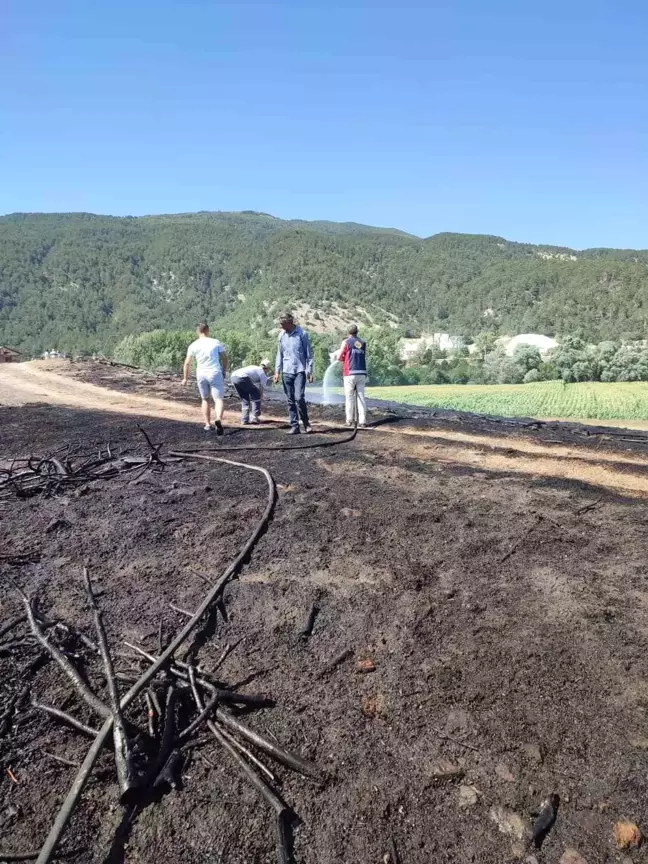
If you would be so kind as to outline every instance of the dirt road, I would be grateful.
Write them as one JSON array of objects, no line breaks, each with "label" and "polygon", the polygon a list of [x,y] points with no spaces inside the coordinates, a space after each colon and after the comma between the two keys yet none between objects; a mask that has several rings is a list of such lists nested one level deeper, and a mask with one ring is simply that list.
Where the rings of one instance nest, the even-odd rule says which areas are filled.
[{"label": "dirt road", "polygon": [[37,403],[120,413],[130,415],[157,417],[165,417],[169,419],[188,420],[196,418],[196,411],[187,406],[163,400],[159,398],[133,394],[129,394],[77,380],[69,374],[62,373],[73,371],[68,363],[51,361],[46,362],[35,361],[26,363],[0,364],[0,405],[15,406]]}]

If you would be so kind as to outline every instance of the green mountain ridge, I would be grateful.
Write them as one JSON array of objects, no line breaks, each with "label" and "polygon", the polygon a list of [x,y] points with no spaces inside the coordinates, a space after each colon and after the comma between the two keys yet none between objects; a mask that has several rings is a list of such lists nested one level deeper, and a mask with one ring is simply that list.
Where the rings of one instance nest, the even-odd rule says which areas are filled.
[{"label": "green mountain ridge", "polygon": [[442,233],[423,239],[394,229],[324,221],[286,220],[253,211],[118,217],[81,213],[42,214],[16,213],[0,217],[0,342],[33,352],[51,348],[69,351],[108,351],[125,335],[158,328],[191,328],[200,318],[222,327],[268,331],[281,308],[307,308],[312,315],[357,315],[363,322],[394,323],[411,332],[445,331],[469,340],[486,328],[500,333],[541,332],[551,336],[578,333],[588,340],[645,338],[648,318],[648,250],[572,249],[565,247],[512,242],[498,236]]}]

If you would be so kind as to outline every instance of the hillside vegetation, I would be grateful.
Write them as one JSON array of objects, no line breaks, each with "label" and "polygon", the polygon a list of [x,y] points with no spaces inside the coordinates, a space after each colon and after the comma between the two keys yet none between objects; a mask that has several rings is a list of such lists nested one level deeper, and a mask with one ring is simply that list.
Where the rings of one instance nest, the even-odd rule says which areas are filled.
[{"label": "hillside vegetation", "polygon": [[68,351],[108,351],[127,334],[157,329],[191,329],[200,318],[237,331],[255,329],[265,334],[283,307],[301,308],[304,322],[313,329],[329,314],[338,322],[348,316],[369,324],[398,326],[400,332],[447,331],[471,340],[481,331],[510,332],[576,333],[589,340],[644,338],[648,306],[648,252],[613,250],[576,251],[508,242],[500,237],[444,234],[422,239],[393,230],[324,222],[283,221],[264,214],[243,212],[124,218],[76,214],[17,214],[0,218],[0,342],[33,352],[51,348]]},{"label": "hillside vegetation", "polygon": [[373,387],[367,393],[373,398],[410,404],[423,407],[451,409],[490,415],[553,418],[648,421],[648,383],[641,382],[623,383],[586,382],[567,384],[557,380],[519,385],[490,385],[466,386]]}]

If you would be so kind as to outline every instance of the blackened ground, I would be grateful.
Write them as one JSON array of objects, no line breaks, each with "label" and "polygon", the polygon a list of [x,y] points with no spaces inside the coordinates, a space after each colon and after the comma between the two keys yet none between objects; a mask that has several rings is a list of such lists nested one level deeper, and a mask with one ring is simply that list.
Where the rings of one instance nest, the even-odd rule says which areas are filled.
[{"label": "blackened ground", "polygon": [[[248,722],[320,764],[330,776],[321,787],[279,769],[285,797],[302,820],[296,832],[295,859],[302,864],[380,864],[394,837],[404,864],[509,861],[518,852],[490,816],[498,806],[528,819],[550,792],[561,796],[557,823],[536,858],[556,863],[567,846],[577,848],[590,863],[621,860],[612,838],[612,824],[621,817],[647,824],[648,621],[646,507],[642,490],[623,494],[598,485],[525,471],[492,470],[428,453],[424,438],[368,431],[349,444],[324,449],[230,454],[270,469],[280,487],[276,515],[239,580],[226,593],[229,619],[200,653],[207,669],[228,642],[244,639],[222,669],[224,679],[273,694],[277,706],[252,716]],[[206,588],[191,568],[216,576],[232,560],[264,508],[264,480],[240,469],[207,464],[173,464],[132,484],[123,478],[91,484],[86,494],[22,501],[0,507],[0,550],[10,552],[39,547],[43,560],[32,567],[3,568],[40,599],[43,610],[92,630],[80,579],[84,561],[100,587],[112,640],[142,639],[154,649],[160,619],[168,635],[184,621],[167,604],[195,609]],[[203,752],[215,767],[196,757],[185,770],[183,791],[170,793],[139,815],[123,850],[108,857],[121,814],[108,753],[85,795],[64,842],[89,863],[123,859],[131,864],[244,864],[275,861],[271,814],[215,744],[206,740]],[[47,754],[81,762],[89,742],[26,709],[2,744],[0,791],[0,851],[39,847],[76,772]],[[68,441],[140,448],[142,439],[129,416],[45,406],[0,409],[0,457],[46,453]],[[34,675],[34,695],[96,724],[51,662]],[[149,435],[171,448],[204,442],[198,425],[147,419]],[[570,440],[570,447],[587,463],[618,453],[620,470],[644,480],[645,467],[621,464],[633,447]],[[26,667],[37,655],[28,648],[19,661],[0,656],[0,704],[24,684]],[[277,429],[229,435],[225,444],[292,443]],[[0,626],[21,609],[6,580],[0,580]],[[512,445],[546,445],[547,431],[515,430]],[[297,637],[315,601],[322,609],[306,645]],[[437,777],[440,759],[448,760],[463,776]],[[460,806],[460,785],[476,789],[477,803]],[[376,671],[361,675],[356,668],[360,659],[372,659]],[[495,435],[487,424],[474,423],[472,434]],[[50,533],[44,530],[58,516],[70,523]],[[350,656],[330,671],[330,663],[348,649]],[[648,860],[641,850],[631,860]]]}]

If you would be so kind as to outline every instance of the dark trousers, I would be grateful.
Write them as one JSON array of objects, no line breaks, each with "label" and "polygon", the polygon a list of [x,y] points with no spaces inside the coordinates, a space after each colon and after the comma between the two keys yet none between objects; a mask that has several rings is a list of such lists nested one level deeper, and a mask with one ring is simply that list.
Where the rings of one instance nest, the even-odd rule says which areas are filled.
[{"label": "dark trousers", "polygon": [[289,410],[290,422],[291,426],[295,428],[299,428],[299,417],[305,427],[310,426],[305,398],[306,372],[299,372],[295,374],[283,373],[283,388],[287,398]]},{"label": "dark trousers", "polygon": [[261,393],[259,388],[248,378],[244,378],[240,380],[233,382],[236,390],[241,400],[242,422],[249,422],[250,416],[250,407],[253,420],[259,418],[261,407]]}]

